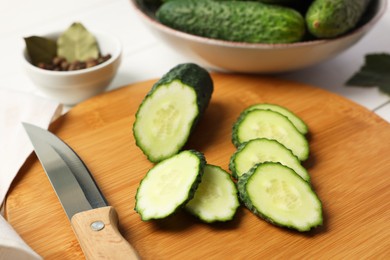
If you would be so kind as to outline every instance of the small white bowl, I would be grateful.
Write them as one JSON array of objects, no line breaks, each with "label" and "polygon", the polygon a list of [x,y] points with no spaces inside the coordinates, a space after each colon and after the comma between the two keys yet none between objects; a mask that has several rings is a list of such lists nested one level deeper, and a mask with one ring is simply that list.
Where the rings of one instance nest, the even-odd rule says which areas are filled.
[{"label": "small white bowl", "polygon": [[[121,59],[122,47],[119,40],[109,35],[99,32],[92,32],[98,43],[102,55],[110,54],[111,58],[104,62],[96,66],[84,69],[71,71],[54,71],[42,69],[31,64],[26,48],[23,51],[23,65],[25,70],[35,85],[47,95],[52,98],[66,105],[73,105],[91,97],[104,91],[114,77],[120,64]],[[56,40],[62,32],[56,32],[42,36]]]},{"label": "small white bowl", "polygon": [[286,44],[256,44],[226,41],[197,36],[182,32],[168,27],[158,22],[154,15],[154,9],[142,4],[143,0],[129,0],[143,22],[147,25],[152,32],[157,35],[170,46],[175,50],[191,60],[200,64],[217,70],[248,73],[275,73],[295,70],[307,67],[319,63],[337,55],[353,45],[357,42],[370,30],[383,14],[386,9],[386,0],[374,0],[370,9],[370,14],[365,16],[365,21],[357,28],[343,36],[337,38],[325,40],[315,40]]}]

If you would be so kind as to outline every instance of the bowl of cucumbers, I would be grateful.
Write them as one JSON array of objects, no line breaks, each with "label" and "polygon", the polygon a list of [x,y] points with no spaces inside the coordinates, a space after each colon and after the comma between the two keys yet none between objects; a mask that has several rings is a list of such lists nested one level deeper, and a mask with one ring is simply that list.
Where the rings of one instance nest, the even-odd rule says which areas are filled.
[{"label": "bowl of cucumbers", "polygon": [[336,56],[358,42],[377,22],[386,10],[386,0],[363,0],[359,1],[349,0],[260,0],[256,1],[210,0],[129,0],[139,16],[154,34],[174,49],[192,61],[209,68],[221,71],[249,73],[275,73],[296,70],[311,66]]}]

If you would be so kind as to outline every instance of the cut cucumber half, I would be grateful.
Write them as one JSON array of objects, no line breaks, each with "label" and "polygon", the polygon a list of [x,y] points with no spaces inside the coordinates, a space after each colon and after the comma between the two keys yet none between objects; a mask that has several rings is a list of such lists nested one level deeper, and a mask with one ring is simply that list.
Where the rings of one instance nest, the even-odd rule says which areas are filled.
[{"label": "cut cucumber half", "polygon": [[322,208],[322,204],[310,185],[291,169],[279,163],[268,162],[258,164],[242,176],[238,181],[238,187],[240,198],[247,208],[260,217],[273,224],[284,227],[295,229],[299,231],[307,231],[323,223]]},{"label": "cut cucumber half", "polygon": [[143,221],[154,219],[161,219],[173,214],[176,210],[184,205],[193,198],[195,191],[200,183],[206,162],[203,154],[193,150],[187,150],[171,157],[160,162],[150,169],[139,185],[136,196],[136,200],[135,211],[139,213]]},{"label": "cut cucumber half", "polygon": [[240,146],[243,143],[253,139],[260,138],[274,139],[292,151],[294,155],[298,157],[302,161],[307,159],[309,154],[309,145],[306,139],[296,128],[287,117],[284,116],[277,112],[269,110],[254,109],[241,113],[241,114],[233,127],[232,141],[236,147]]},{"label": "cut cucumber half", "polygon": [[302,166],[300,161],[292,152],[283,145],[275,140],[273,140],[262,138],[253,139],[240,145],[236,152],[232,156],[230,160],[229,168],[232,172],[233,177],[237,179],[252,168],[256,164],[269,161],[270,162],[278,162],[292,169],[306,181],[310,181],[310,177],[306,169]]},{"label": "cut cucumber half", "polygon": [[185,207],[188,211],[203,221],[209,223],[220,221],[225,221],[232,220],[238,207],[239,207],[238,192],[234,182],[232,180],[230,174],[225,171],[220,167],[212,165],[206,165],[202,179],[195,193],[194,198],[187,203]]},{"label": "cut cucumber half", "polygon": [[259,104],[253,105],[244,110],[245,111],[256,109],[262,109],[271,110],[279,113],[287,117],[293,124],[298,130],[300,132],[304,135],[308,133],[308,127],[304,121],[294,113],[286,108],[275,104],[263,103]]},{"label": "cut cucumber half", "polygon": [[172,69],[157,82],[146,96],[138,109],[133,127],[133,132],[136,144],[143,152],[151,162],[158,162],[171,156],[177,153],[182,149],[200,118],[203,114],[209,103],[213,90],[213,82],[208,72],[204,69],[192,63],[181,64]]}]

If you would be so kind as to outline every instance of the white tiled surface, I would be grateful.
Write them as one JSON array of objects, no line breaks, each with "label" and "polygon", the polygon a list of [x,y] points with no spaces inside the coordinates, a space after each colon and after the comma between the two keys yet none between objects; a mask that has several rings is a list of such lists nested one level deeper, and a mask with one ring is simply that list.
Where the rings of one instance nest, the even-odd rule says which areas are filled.
[{"label": "white tiled surface", "polygon": [[379,107],[377,108],[379,109],[375,109],[375,112],[384,119],[388,121],[389,123],[390,121],[390,101],[387,102]]},{"label": "white tiled surface", "polygon": [[[172,67],[180,63],[190,61],[176,53],[148,31],[127,0],[68,0],[64,1],[54,0],[0,0],[0,88],[13,89],[37,95],[45,96],[31,82],[21,68],[21,51],[24,45],[23,37],[34,35],[41,35],[51,31],[65,29],[73,22],[80,21],[90,30],[107,31],[121,39],[124,49],[122,63],[117,75],[109,87],[108,90],[139,81],[160,77]],[[380,92],[375,88],[365,88],[345,87],[344,83],[363,63],[364,55],[368,53],[390,52],[390,4],[388,7],[387,12],[371,32],[363,39],[347,51],[337,57],[319,65],[299,71],[277,75],[277,77],[291,79],[317,86],[338,94],[358,103],[370,110],[374,111],[381,117],[390,122],[390,96]]]}]

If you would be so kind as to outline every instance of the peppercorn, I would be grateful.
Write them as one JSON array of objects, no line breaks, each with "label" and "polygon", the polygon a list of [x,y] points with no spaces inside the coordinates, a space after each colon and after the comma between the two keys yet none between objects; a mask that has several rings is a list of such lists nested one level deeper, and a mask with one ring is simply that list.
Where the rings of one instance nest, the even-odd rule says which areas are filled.
[{"label": "peppercorn", "polygon": [[53,58],[52,61],[53,65],[57,66],[56,67],[60,65],[65,59],[62,57],[57,56]]},{"label": "peppercorn", "polygon": [[60,67],[61,71],[65,71],[68,70],[69,66],[69,63],[65,60],[63,60],[60,65]]},{"label": "peppercorn", "polygon": [[41,62],[37,64],[37,67],[41,68],[41,69],[57,71],[69,71],[80,70],[93,67],[102,63],[110,59],[112,55],[108,54],[104,56],[100,55],[99,56],[99,57],[95,59],[96,58],[90,58],[84,61],[79,61],[77,60],[70,63],[63,57],[58,56],[54,57],[53,58],[50,63],[43,63]]},{"label": "peppercorn", "polygon": [[89,68],[97,65],[98,63],[96,59],[90,58],[91,59],[87,59],[86,62],[86,68]]}]

